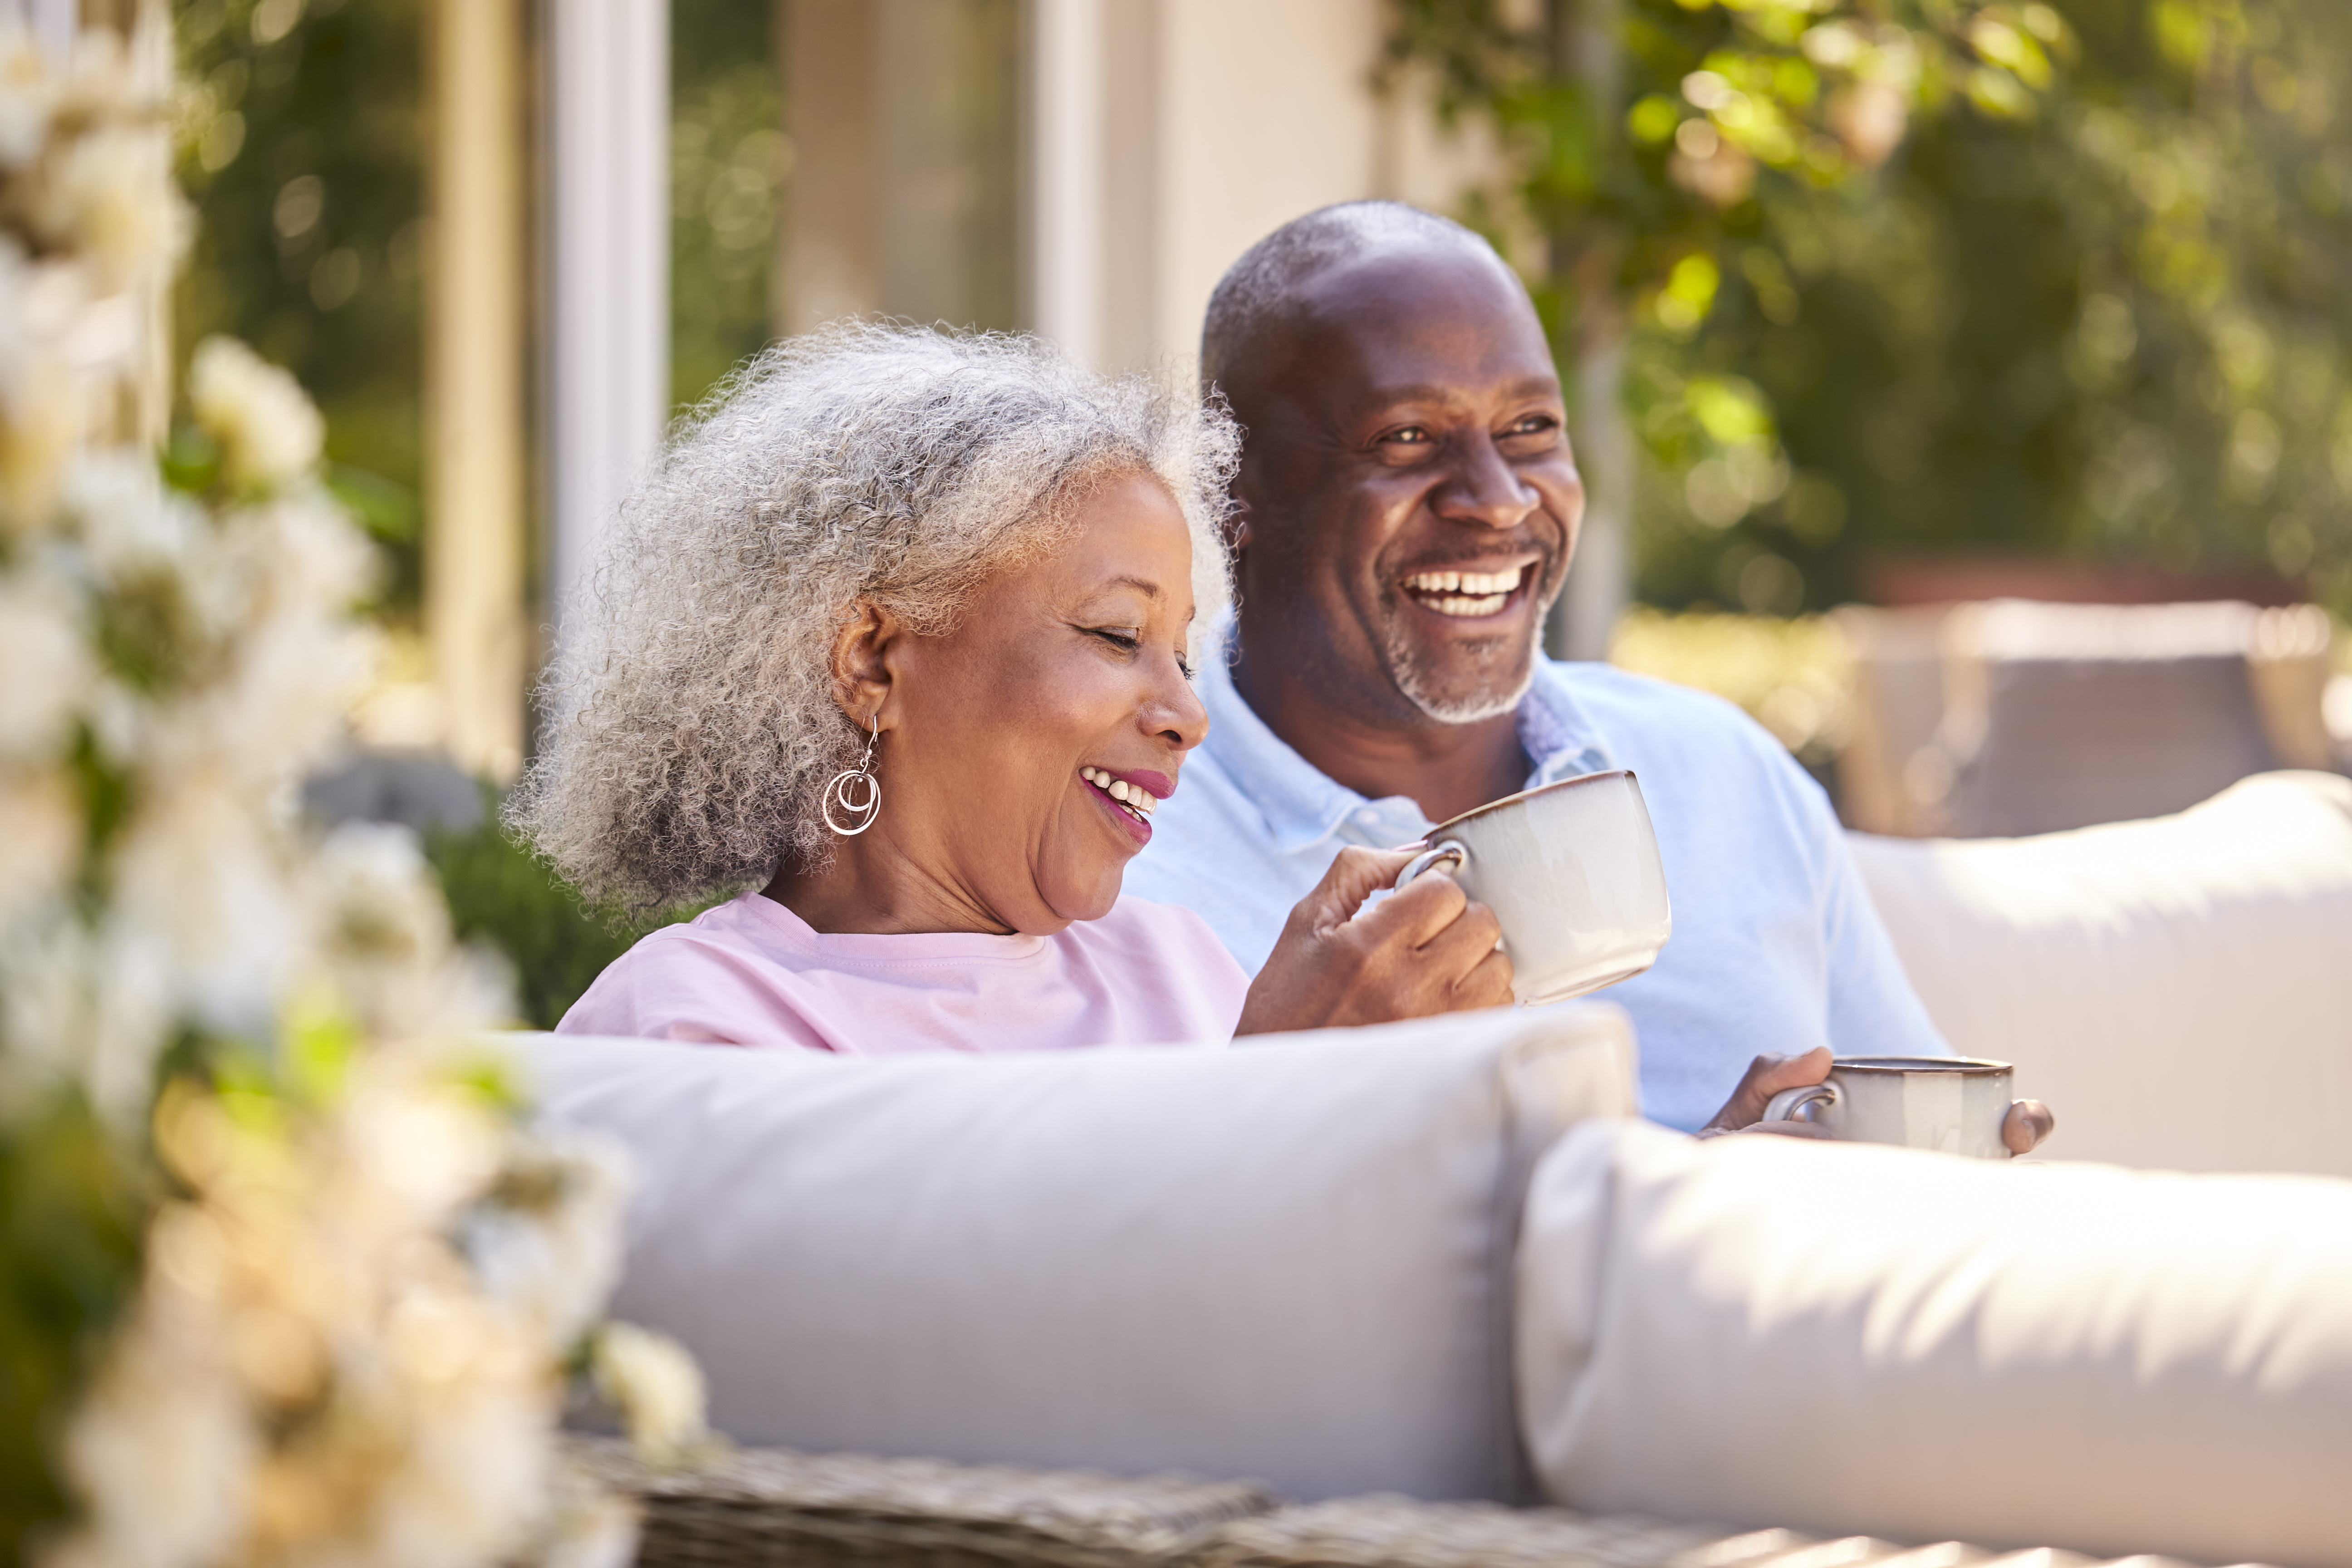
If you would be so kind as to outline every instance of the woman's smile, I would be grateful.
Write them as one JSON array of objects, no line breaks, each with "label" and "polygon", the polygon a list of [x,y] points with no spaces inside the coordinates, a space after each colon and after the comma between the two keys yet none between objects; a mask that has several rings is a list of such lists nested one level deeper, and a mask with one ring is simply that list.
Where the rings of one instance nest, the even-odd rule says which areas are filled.
[{"label": "woman's smile", "polygon": [[1149,843],[1152,834],[1149,818],[1160,801],[1174,792],[1174,781],[1164,774],[1146,770],[1114,772],[1088,765],[1080,768],[1078,776],[1088,792],[1134,839],[1139,847]]}]

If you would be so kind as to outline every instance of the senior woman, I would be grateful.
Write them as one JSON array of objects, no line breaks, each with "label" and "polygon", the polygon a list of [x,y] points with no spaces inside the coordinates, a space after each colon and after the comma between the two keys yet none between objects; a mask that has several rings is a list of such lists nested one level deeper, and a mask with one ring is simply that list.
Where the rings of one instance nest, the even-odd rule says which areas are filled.
[{"label": "senior woman", "polygon": [[856,1053],[1071,1047],[1213,1039],[1244,1033],[1408,1017],[1507,1002],[1510,973],[1492,914],[1440,875],[1365,907],[1408,856],[1344,850],[1253,983],[1192,911],[1119,897],[1121,878],[1207,724],[1190,681],[1197,637],[1228,595],[1221,530],[1238,437],[1224,415],[1139,381],[1095,378],[1034,341],[856,324],[778,346],[751,363],[687,427],[621,518],[545,692],[560,720],[510,807],[509,821],[590,898],[645,911],[734,895],[645,939],[602,974],[560,1024],[561,1030]]}]

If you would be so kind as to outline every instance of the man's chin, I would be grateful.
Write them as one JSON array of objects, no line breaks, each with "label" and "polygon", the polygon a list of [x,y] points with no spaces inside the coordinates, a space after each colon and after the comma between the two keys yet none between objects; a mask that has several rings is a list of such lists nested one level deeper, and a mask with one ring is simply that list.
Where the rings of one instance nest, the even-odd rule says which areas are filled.
[{"label": "man's chin", "polygon": [[1462,669],[1460,658],[1442,660],[1430,658],[1421,650],[1392,643],[1391,649],[1391,675],[1400,693],[1432,721],[1446,724],[1467,724],[1514,711],[1532,683],[1536,655],[1531,640],[1504,654],[1499,662],[1504,668],[1480,660],[1475,669]]}]

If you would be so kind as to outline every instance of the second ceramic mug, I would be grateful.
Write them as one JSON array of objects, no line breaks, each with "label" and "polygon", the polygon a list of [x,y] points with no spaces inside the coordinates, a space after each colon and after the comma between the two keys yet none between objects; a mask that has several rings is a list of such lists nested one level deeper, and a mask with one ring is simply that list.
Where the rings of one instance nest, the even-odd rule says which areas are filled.
[{"label": "second ceramic mug", "polygon": [[2002,1125],[2012,1103],[2013,1066],[1984,1058],[1911,1057],[1843,1057],[1835,1058],[1828,1079],[1822,1084],[1782,1091],[1772,1100],[1761,1119],[1767,1121],[1804,1119],[1827,1128],[1834,1139],[1920,1148],[1981,1158],[2006,1159],[2011,1155],[2002,1138]]},{"label": "second ceramic mug", "polygon": [[1653,964],[1671,933],[1671,908],[1654,828],[1633,772],[1617,769],[1563,780],[1488,804],[1438,826],[1428,836],[1432,847],[1402,868],[1394,885],[1399,891],[1436,865],[1448,865],[1469,897],[1492,908],[1502,927],[1502,945],[1514,964],[1513,994],[1528,1006],[1578,996],[1643,972]]}]

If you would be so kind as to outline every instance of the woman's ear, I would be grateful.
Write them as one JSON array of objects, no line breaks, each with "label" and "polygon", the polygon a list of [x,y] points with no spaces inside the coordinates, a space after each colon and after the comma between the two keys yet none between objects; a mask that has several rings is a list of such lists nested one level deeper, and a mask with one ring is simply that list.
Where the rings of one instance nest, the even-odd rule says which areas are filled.
[{"label": "woman's ear", "polygon": [[831,660],[835,701],[862,730],[871,728],[882,716],[896,684],[890,654],[905,630],[892,612],[866,599],[856,600],[836,632]]}]

